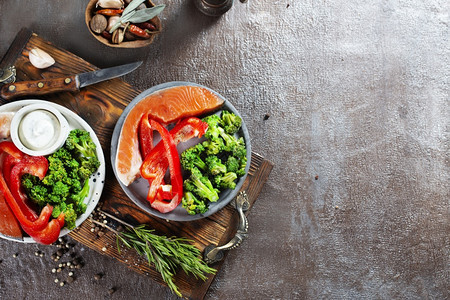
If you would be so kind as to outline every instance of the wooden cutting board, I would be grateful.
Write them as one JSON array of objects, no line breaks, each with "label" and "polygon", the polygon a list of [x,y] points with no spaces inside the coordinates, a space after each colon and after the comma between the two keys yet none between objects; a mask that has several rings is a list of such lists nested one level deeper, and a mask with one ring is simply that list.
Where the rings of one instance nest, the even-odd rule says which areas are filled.
[{"label": "wooden cutting board", "polygon": [[[101,143],[106,160],[106,176],[104,189],[99,204],[101,209],[133,225],[144,223],[155,229],[156,233],[169,236],[185,237],[193,241],[194,245],[202,251],[209,245],[222,245],[229,241],[236,233],[238,221],[238,215],[235,209],[230,205],[210,217],[191,222],[170,222],[148,215],[134,204],[122,190],[113,173],[110,160],[110,143],[114,127],[123,110],[141,91],[120,79],[113,79],[83,89],[76,93],[61,93],[38,97],[62,105],[75,112],[88,122],[95,131]],[[96,67],[73,54],[46,41],[27,29],[22,29],[18,34],[0,64],[1,69],[14,64],[17,71],[17,81],[42,79],[79,73],[97,69]],[[96,232],[92,230],[93,225],[89,218],[76,230],[69,234],[72,238],[104,255],[113,257],[135,271],[150,277],[160,283],[165,284],[158,272],[134,251],[123,251],[119,253],[116,247],[115,235],[109,232],[101,236]],[[245,190],[249,198],[250,208],[246,213],[248,214],[257,198],[274,165],[256,153],[252,153],[250,172],[241,190]],[[192,276],[188,276],[182,271],[175,276],[175,282],[183,296],[190,299],[203,299],[215,276],[210,274],[206,281],[198,280]],[[56,63],[48,69],[38,70],[31,65],[28,58],[29,51],[36,46],[47,52],[55,59]],[[224,260],[211,265],[219,271]],[[2,98],[1,104],[6,103]]]}]

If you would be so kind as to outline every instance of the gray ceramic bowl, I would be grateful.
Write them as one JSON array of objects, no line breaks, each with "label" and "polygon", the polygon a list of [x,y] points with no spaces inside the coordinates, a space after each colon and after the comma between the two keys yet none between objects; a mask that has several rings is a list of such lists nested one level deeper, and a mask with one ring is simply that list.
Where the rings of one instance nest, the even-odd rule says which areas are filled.
[{"label": "gray ceramic bowl", "polygon": [[[250,140],[247,128],[243,120],[241,129],[237,134],[243,137],[245,141],[247,149],[247,158],[246,175],[240,177],[234,190],[229,189],[220,193],[220,199],[214,203],[210,203],[209,209],[205,214],[189,215],[184,208],[181,207],[181,204],[171,212],[164,214],[152,208],[146,198],[149,186],[147,180],[140,178],[128,186],[124,185],[118,180],[122,188],[127,195],[135,204],[148,213],[163,219],[175,221],[192,221],[207,217],[215,213],[227,205],[237,194],[241,188],[244,182],[250,166],[251,158],[251,149]],[[240,116],[238,112],[231,103],[218,93],[204,86],[194,83],[177,81],[175,82],[170,82],[158,85],[144,91],[129,103],[121,115],[115,127],[112,138],[111,147],[111,159],[114,172],[117,178],[115,167],[115,162],[117,150],[118,140],[124,121],[128,114],[135,105],[149,95],[157,91],[178,86],[197,86],[205,88],[209,90],[225,101],[224,104],[216,113],[220,113],[221,110],[228,110]],[[178,149],[180,153],[185,149],[199,142],[199,139],[192,139],[184,143],[178,144]]]}]

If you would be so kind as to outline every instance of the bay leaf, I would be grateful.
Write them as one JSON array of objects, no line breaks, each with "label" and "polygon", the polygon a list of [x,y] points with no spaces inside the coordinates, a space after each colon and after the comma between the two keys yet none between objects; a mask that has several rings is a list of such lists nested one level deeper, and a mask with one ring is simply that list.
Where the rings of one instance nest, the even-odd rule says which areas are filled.
[{"label": "bay leaf", "polygon": [[145,22],[153,18],[159,14],[164,10],[165,6],[164,4],[160,4],[153,7],[140,10],[136,11],[127,21],[128,21],[132,23],[140,23]]},{"label": "bay leaf", "polygon": [[133,11],[141,4],[147,0],[132,0],[124,10],[122,14],[122,16],[124,16],[129,13]]}]

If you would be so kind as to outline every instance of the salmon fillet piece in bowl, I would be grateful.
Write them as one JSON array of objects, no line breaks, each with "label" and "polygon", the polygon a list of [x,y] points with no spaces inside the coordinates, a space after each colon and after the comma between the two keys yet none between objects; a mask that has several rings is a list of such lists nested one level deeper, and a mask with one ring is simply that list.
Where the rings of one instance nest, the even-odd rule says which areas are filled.
[{"label": "salmon fillet piece in bowl", "polygon": [[[144,114],[148,113],[149,117],[163,124],[169,124],[186,117],[197,116],[207,113],[216,109],[223,105],[224,100],[206,88],[198,86],[184,85],[186,86],[175,86],[138,96],[139,101],[130,109],[125,119],[118,140],[115,166],[116,176],[126,187],[141,175],[139,169],[142,163],[142,159],[139,148],[138,131],[139,122]],[[135,100],[129,104],[132,105]]]}]

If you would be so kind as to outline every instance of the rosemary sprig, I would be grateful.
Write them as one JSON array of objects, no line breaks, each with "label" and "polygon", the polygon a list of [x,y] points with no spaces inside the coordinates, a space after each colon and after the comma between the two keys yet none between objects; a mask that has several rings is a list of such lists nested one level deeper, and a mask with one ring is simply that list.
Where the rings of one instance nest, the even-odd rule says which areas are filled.
[{"label": "rosemary sprig", "polygon": [[174,293],[180,297],[182,296],[172,279],[180,267],[186,274],[191,274],[202,280],[207,280],[206,274],[215,274],[216,270],[208,266],[201,257],[200,250],[191,244],[191,240],[185,238],[160,236],[154,233],[154,230],[150,229],[145,225],[140,225],[135,227],[120,220],[104,212],[108,216],[118,221],[126,226],[126,230],[122,232],[117,231],[110,227],[102,223],[92,220],[94,222],[110,230],[116,234],[117,247],[120,254],[120,242],[128,248],[134,249],[139,255],[144,256],[150,265],[154,264],[155,268],[161,275],[163,280]]}]

